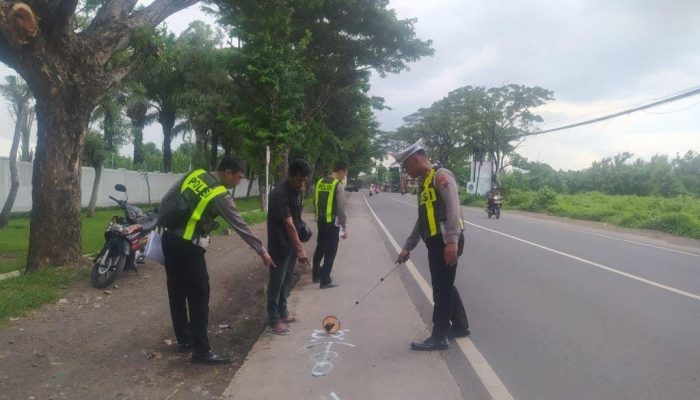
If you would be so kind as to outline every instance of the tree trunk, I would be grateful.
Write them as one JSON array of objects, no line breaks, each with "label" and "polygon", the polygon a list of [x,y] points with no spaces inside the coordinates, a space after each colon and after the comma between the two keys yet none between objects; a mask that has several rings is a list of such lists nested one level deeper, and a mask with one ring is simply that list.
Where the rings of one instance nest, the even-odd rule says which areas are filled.
[{"label": "tree trunk", "polygon": [[[478,161],[479,163],[478,170],[477,168],[476,176],[475,191],[474,195],[477,196],[479,195],[478,191],[480,179],[480,175],[483,163],[483,161]],[[474,164],[476,168],[476,161]]]},{"label": "tree trunk", "polygon": [[281,176],[285,178],[287,178],[288,173],[289,169],[289,160],[290,146],[286,145],[283,151],[283,170]]},{"label": "tree trunk", "polygon": [[268,200],[266,194],[265,186],[264,181],[263,183],[261,179],[258,179],[259,199],[260,209],[261,211],[265,211],[267,207],[267,202]]},{"label": "tree trunk", "polygon": [[79,261],[82,257],[80,208],[81,204],[81,167],[80,159],[88,124],[89,116],[94,104],[79,103],[68,94],[69,90],[65,88],[51,90],[44,96],[37,96],[36,110],[38,123],[37,142],[32,183],[32,204],[27,272],[33,272],[45,267],[52,267],[73,264]]},{"label": "tree trunk", "polygon": [[218,156],[219,136],[218,133],[212,130],[211,145],[209,155],[209,162],[210,170],[212,171],[216,170],[217,166]]},{"label": "tree trunk", "polygon": [[88,209],[88,217],[93,218],[95,215],[95,210],[97,198],[99,194],[100,183],[103,169],[102,163],[98,163],[98,164],[94,166],[95,174],[91,196]]},{"label": "tree trunk", "polygon": [[20,159],[21,161],[30,162],[32,161],[32,157],[30,151],[30,141],[31,131],[34,121],[34,111],[32,107],[28,107],[25,111],[24,122],[21,128],[21,152]]},{"label": "tree trunk", "polygon": [[176,114],[173,112],[163,111],[165,112],[161,112],[160,121],[162,128],[164,138],[163,141],[163,172],[170,172],[172,164],[172,157],[171,144],[173,132],[173,128],[175,124],[176,118]]},{"label": "tree trunk", "polygon": [[143,172],[142,175],[147,185],[148,201],[149,207],[152,203],[151,198],[151,192],[149,176],[148,172],[146,171],[147,172]]},{"label": "tree trunk", "polygon": [[131,122],[131,130],[133,138],[133,162],[134,166],[139,166],[143,163],[145,158],[143,146],[143,130],[146,122],[148,109],[148,103],[144,100],[140,99],[126,109],[126,113]]},{"label": "tree trunk", "polygon": [[11,212],[20,184],[18,176],[17,163],[17,156],[20,138],[22,131],[22,125],[25,117],[25,111],[24,107],[19,107],[17,111],[17,118],[15,126],[9,161],[11,186],[3,208],[0,214],[0,228],[3,228],[7,226]]},{"label": "tree trunk", "polygon": [[254,177],[249,175],[248,180],[249,178],[248,185],[246,194],[246,198],[250,198],[252,190],[253,184],[255,178]]},{"label": "tree trunk", "polygon": [[134,148],[133,157],[133,162],[134,166],[140,166],[144,161],[143,136],[143,127],[133,126],[133,138],[134,136],[133,143]]}]

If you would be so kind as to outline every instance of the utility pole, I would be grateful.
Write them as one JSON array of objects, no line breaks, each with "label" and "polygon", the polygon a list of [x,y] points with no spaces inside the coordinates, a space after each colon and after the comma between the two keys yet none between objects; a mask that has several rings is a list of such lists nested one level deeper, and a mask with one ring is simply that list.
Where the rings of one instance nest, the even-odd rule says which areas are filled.
[{"label": "utility pole", "polygon": [[265,163],[265,173],[266,175],[265,179],[266,195],[264,205],[265,203],[265,211],[267,214],[269,206],[268,202],[270,190],[269,183],[269,175],[270,153],[270,146],[266,144]]}]

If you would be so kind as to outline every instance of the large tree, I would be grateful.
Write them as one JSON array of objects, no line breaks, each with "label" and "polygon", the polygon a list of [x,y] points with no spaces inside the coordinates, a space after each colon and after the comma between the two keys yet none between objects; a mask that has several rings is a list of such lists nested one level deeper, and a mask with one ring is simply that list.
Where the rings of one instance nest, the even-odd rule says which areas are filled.
[{"label": "large tree", "polygon": [[534,109],[553,99],[553,92],[540,87],[530,87],[522,85],[511,84],[504,86],[490,89],[466,87],[458,89],[449,95],[457,102],[461,100],[466,123],[470,126],[476,121],[479,129],[470,141],[478,152],[486,152],[495,163],[494,180],[500,185],[500,175],[506,166],[506,159],[528,135],[536,134],[535,124],[543,121],[542,117],[533,113]]},{"label": "large tree", "polygon": [[[376,123],[371,116],[371,109],[365,108],[366,101],[358,101],[357,93],[365,94],[364,88],[372,70],[381,74],[398,73],[407,68],[407,64],[433,53],[429,42],[415,38],[414,19],[400,20],[385,0],[293,0],[261,2],[216,1],[222,11],[220,21],[230,25],[232,38],[239,43],[240,51],[239,63],[232,68],[232,75],[239,88],[244,106],[238,117],[231,119],[232,125],[249,133],[246,147],[249,161],[263,160],[264,145],[272,145],[274,160],[283,172],[286,159],[291,155],[304,155],[317,162],[317,171],[327,168],[333,161],[346,156],[369,171],[369,141],[376,133]],[[365,125],[353,125],[364,138],[342,133],[348,126],[333,120],[336,109],[346,116],[362,115],[354,121]],[[369,103],[378,104],[374,98]]]},{"label": "large tree", "polygon": [[[132,45],[145,28],[153,28],[170,15],[197,2],[197,0],[156,0],[146,7],[136,8],[137,0],[117,0],[89,1],[95,10],[88,23],[81,25],[84,19],[75,17],[80,0],[28,0],[24,3],[13,1],[0,1],[0,60],[16,70],[27,82],[35,97],[38,127],[36,156],[34,166],[30,236],[27,270],[32,271],[48,266],[56,266],[74,263],[82,256],[80,233],[80,158],[91,112],[106,92],[142,63],[142,48]],[[134,56],[121,63],[112,62],[113,56],[120,52],[130,52]]]},{"label": "large tree", "polygon": [[175,136],[175,128],[181,107],[180,98],[184,90],[184,79],[182,71],[179,65],[179,52],[177,40],[174,34],[169,33],[166,29],[162,29],[159,36],[163,47],[162,55],[146,64],[142,70],[136,75],[138,80],[146,89],[146,96],[151,102],[152,107],[156,110],[157,120],[161,125],[163,136],[163,172],[170,172],[172,160],[171,142]]}]

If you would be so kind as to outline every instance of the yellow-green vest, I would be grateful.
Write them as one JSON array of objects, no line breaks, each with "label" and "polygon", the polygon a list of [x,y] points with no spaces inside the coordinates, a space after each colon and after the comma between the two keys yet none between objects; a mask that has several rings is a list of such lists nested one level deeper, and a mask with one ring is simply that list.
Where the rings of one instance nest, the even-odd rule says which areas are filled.
[{"label": "yellow-green vest", "polygon": [[335,197],[337,186],[340,180],[330,177],[319,179],[316,185],[314,197],[315,213],[317,222],[333,223],[336,216],[336,201]]},{"label": "yellow-green vest", "polygon": [[[419,224],[421,236],[424,241],[441,233],[440,224],[445,222],[447,218],[447,212],[445,204],[435,186],[435,175],[438,169],[432,168],[424,179],[417,196],[419,217]],[[463,223],[460,218],[459,224],[463,229]]]},{"label": "yellow-green vest", "polygon": [[189,173],[183,181],[181,188],[181,194],[188,203],[192,212],[184,229],[183,239],[191,240],[196,233],[200,233],[201,229],[197,229],[204,213],[210,201],[218,196],[226,194],[227,190],[218,180],[218,179],[204,169],[199,169]]}]

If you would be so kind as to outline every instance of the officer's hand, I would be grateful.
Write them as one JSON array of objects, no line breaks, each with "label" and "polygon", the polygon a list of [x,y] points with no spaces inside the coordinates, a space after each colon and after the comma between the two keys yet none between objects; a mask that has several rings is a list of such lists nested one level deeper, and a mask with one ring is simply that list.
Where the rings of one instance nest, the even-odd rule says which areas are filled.
[{"label": "officer's hand", "polygon": [[457,264],[458,257],[457,252],[458,254],[458,247],[457,243],[451,243],[445,245],[444,253],[445,263],[449,266],[453,266]]},{"label": "officer's hand", "polygon": [[302,248],[298,253],[297,258],[298,256],[298,262],[302,264],[308,264],[309,260],[307,255],[304,249]]},{"label": "officer's hand", "polygon": [[345,230],[344,229],[341,233],[340,237],[343,239],[347,239],[348,235],[347,236],[347,231]]},{"label": "officer's hand", "polygon": [[403,249],[399,255],[398,256],[395,263],[398,264],[402,264],[406,262],[407,262],[410,257],[410,251]]},{"label": "officer's hand", "polygon": [[261,255],[261,257],[265,266],[269,266],[276,267],[271,257],[267,251],[264,251]]}]

